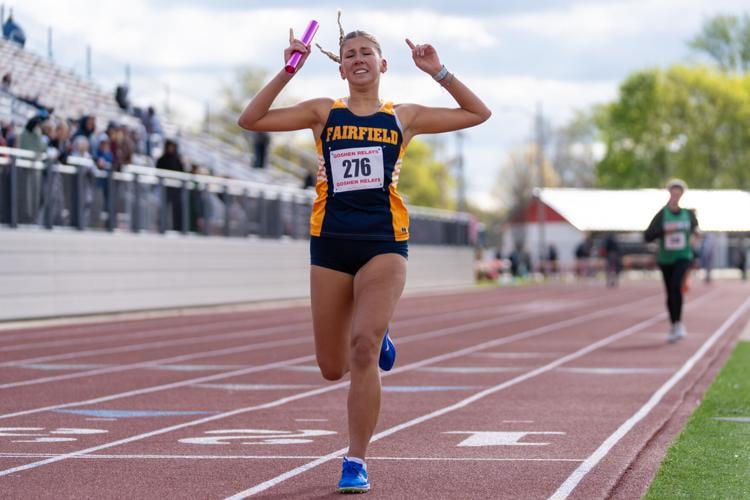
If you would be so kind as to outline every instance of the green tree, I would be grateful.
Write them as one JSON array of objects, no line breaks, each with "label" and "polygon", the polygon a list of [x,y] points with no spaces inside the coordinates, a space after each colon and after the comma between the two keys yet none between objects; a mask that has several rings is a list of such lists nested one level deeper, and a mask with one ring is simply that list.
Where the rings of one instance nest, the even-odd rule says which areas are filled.
[{"label": "green tree", "polygon": [[631,75],[621,86],[618,101],[598,109],[596,121],[607,152],[597,167],[598,182],[603,186],[612,188],[659,187],[669,177],[682,177],[693,187],[714,188],[750,188],[750,173],[747,167],[750,157],[750,76],[732,75],[703,67],[690,68],[675,66],[666,70],[644,70]]},{"label": "green tree", "polygon": [[432,147],[424,141],[415,138],[410,143],[403,159],[403,163],[398,182],[398,189],[407,199],[409,204],[421,206],[445,209],[456,209],[456,201],[454,195],[456,182],[445,163],[437,160]]},{"label": "green tree", "polygon": [[705,21],[700,33],[689,42],[689,47],[696,51],[707,55],[723,70],[729,72],[746,72],[750,67],[750,17],[746,13],[742,17],[731,15],[719,15]]}]

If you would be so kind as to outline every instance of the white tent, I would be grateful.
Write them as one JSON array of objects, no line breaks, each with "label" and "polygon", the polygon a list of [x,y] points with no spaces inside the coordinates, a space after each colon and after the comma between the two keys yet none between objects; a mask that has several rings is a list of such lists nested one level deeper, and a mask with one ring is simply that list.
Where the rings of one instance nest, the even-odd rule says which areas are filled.
[{"label": "white tent", "polygon": [[[628,232],[645,230],[658,210],[667,203],[669,195],[665,189],[617,190],[552,188],[540,190],[540,197],[543,203],[557,212],[568,222],[580,231],[621,231]],[[695,210],[701,230],[708,232],[750,232],[750,193],[737,190],[697,190],[688,189],[681,200],[681,206]]]}]

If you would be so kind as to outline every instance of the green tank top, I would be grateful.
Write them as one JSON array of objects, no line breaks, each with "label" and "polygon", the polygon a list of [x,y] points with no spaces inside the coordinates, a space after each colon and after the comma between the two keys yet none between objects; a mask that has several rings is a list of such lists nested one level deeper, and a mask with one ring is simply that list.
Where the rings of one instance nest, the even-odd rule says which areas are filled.
[{"label": "green tank top", "polygon": [[657,260],[659,264],[671,264],[680,259],[693,260],[693,251],[690,244],[691,228],[690,213],[685,209],[680,209],[679,213],[675,214],[668,209],[669,208],[664,206],[662,226],[664,231],[664,235],[661,240]]}]

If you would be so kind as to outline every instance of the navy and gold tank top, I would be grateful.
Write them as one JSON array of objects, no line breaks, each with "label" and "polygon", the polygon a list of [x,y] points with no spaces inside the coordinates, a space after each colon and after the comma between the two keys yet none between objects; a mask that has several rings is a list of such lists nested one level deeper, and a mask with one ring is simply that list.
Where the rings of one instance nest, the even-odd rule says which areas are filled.
[{"label": "navy and gold tank top", "polygon": [[391,102],[384,103],[377,112],[368,116],[357,116],[348,109],[346,100],[338,99],[333,104],[320,137],[315,140],[319,161],[315,198],[310,221],[311,235],[362,240],[406,241],[409,237],[409,223],[407,209],[397,189],[397,185],[404,151],[402,131]]}]

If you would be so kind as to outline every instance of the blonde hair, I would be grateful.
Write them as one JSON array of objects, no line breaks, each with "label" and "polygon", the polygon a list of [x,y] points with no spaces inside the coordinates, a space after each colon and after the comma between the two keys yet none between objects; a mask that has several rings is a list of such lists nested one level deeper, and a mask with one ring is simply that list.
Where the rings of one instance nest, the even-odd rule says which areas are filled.
[{"label": "blonde hair", "polygon": [[335,62],[339,64],[341,63],[341,51],[345,42],[351,39],[360,37],[365,38],[374,44],[379,55],[382,55],[381,49],[380,45],[375,36],[367,32],[360,30],[356,30],[345,34],[344,30],[341,23],[341,10],[337,10],[337,22],[339,29],[339,53],[338,55],[331,51],[325,50],[320,44],[316,43],[319,50]]}]

